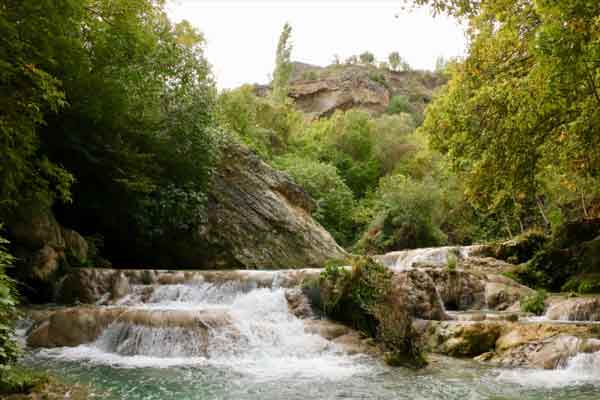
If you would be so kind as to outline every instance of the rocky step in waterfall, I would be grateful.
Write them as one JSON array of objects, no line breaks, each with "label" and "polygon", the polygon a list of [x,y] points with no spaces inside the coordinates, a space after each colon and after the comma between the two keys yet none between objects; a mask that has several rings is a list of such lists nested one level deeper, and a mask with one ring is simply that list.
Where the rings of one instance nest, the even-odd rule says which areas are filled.
[{"label": "rocky step in waterfall", "polygon": [[[320,269],[269,271],[180,271],[77,269],[65,278],[57,294],[59,301],[71,302],[78,300],[93,305],[28,312],[34,322],[28,333],[28,345],[43,349],[46,356],[121,365],[167,365],[194,364],[226,366],[240,372],[316,376],[326,370],[328,374],[354,374],[363,367],[356,359],[364,354],[377,355],[377,349],[358,333],[344,326],[315,317],[308,301],[300,289],[304,279],[318,276]],[[535,319],[519,311],[519,301],[534,291],[502,275],[512,265],[482,255],[479,246],[423,249],[386,254],[377,258],[393,271],[393,290],[409,294],[405,305],[416,319],[415,324],[428,351],[452,356],[473,357],[496,365],[549,368],[581,368],[598,362],[600,342],[597,338],[599,300],[595,298],[552,298],[546,317]],[[457,259],[455,269],[446,268],[450,254]]]}]

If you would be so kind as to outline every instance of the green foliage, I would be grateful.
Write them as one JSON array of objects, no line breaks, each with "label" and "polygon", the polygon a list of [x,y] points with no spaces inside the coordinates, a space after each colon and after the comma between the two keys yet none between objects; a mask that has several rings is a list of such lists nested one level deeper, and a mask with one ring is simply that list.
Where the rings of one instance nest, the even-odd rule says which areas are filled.
[{"label": "green foliage", "polygon": [[[76,229],[100,232],[119,243],[128,242],[133,248],[132,239],[142,237],[146,227],[137,225],[148,199],[163,198],[164,186],[171,185],[192,195],[206,192],[218,152],[218,135],[214,130],[214,104],[216,92],[203,50],[203,37],[185,21],[173,25],[167,18],[163,1],[141,0],[82,0],[61,2],[25,0],[7,2],[0,6],[0,79],[3,89],[0,95],[0,177],[3,183],[0,193],[0,215],[10,216],[15,207],[45,209],[53,204],[60,220]],[[89,221],[96,221],[97,226],[88,227]],[[179,215],[181,207],[171,209]]]},{"label": "green foliage", "polygon": [[16,361],[20,351],[18,345],[13,341],[14,326],[14,322],[17,316],[17,311],[16,307],[18,303],[16,288],[13,280],[6,275],[6,268],[12,267],[15,259],[7,250],[8,241],[0,236],[0,366],[7,365]]},{"label": "green foliage", "polygon": [[180,188],[174,185],[167,185],[150,195],[140,200],[140,208],[141,212],[136,215],[139,220],[139,225],[147,236],[151,238],[155,238],[163,236],[169,233],[169,230],[182,231],[188,231],[194,227],[206,223],[207,219],[206,204],[207,199],[204,193],[190,189],[184,188]]},{"label": "green foliage", "polygon": [[440,191],[430,179],[420,182],[401,175],[392,175],[382,179],[376,193],[364,203],[355,217],[360,221],[368,223],[368,227],[360,240],[357,244],[357,248],[368,253],[380,253],[392,250],[433,246],[443,244],[445,240],[445,236],[439,227],[440,197]]},{"label": "green foliage", "polygon": [[409,101],[407,97],[402,95],[394,95],[390,100],[388,107],[386,111],[388,114],[392,114],[409,113],[411,110]]},{"label": "green foliage", "polygon": [[294,152],[308,158],[312,158],[335,166],[339,174],[357,199],[362,197],[376,186],[377,181],[381,175],[381,164],[374,154],[374,143],[375,135],[373,121],[367,112],[352,110],[347,112],[337,112],[329,118],[315,121],[307,125],[301,133],[293,136],[291,146]]},{"label": "green foliage", "polygon": [[545,290],[537,290],[536,293],[521,300],[521,310],[524,312],[528,312],[532,313],[536,315],[542,315],[545,310],[545,301],[547,297],[547,294]]},{"label": "green foliage", "polygon": [[404,113],[393,115],[383,115],[373,120],[373,148],[374,156],[380,163],[384,174],[388,174],[400,169],[407,173],[422,177],[425,173],[420,165],[429,163],[425,159],[429,157],[420,151],[424,149],[422,141],[414,135],[415,125],[414,121],[411,115]]},{"label": "green foliage", "polygon": [[369,79],[382,85],[385,87],[388,87],[388,84],[385,77],[381,72],[374,71],[369,73]]},{"label": "green foliage", "polygon": [[39,128],[46,124],[47,116],[57,113],[67,105],[66,96],[60,81],[50,73],[48,65],[43,65],[60,49],[60,44],[46,39],[55,38],[59,40],[69,34],[68,26],[79,11],[70,3],[57,7],[49,7],[51,1],[7,1],[0,6],[0,84],[2,88],[0,95],[0,180],[2,184],[0,188],[0,210],[6,217],[19,203],[28,202],[50,204],[57,198],[64,201],[71,201],[69,189],[74,179],[68,172],[39,153],[40,145]]},{"label": "green foliage", "polygon": [[372,65],[375,61],[375,57],[372,52],[366,51],[365,51],[358,56],[359,59],[361,64],[366,65]]},{"label": "green foliage", "polygon": [[457,268],[458,262],[458,258],[456,253],[454,252],[448,252],[447,257],[447,267],[448,271],[453,272],[455,272]]},{"label": "green foliage", "polygon": [[402,59],[398,52],[393,52],[389,54],[388,58],[389,64],[394,71],[407,71],[411,70],[409,65],[406,61]]},{"label": "green foliage", "polygon": [[36,388],[48,383],[51,380],[45,372],[36,371],[17,366],[7,367],[9,366],[0,365],[0,394],[27,394]]},{"label": "green foliage", "polygon": [[351,245],[354,234],[354,224],[352,218],[355,203],[352,192],[339,175],[336,166],[313,160],[292,155],[278,158],[275,163],[278,168],[286,172],[301,186],[306,190],[317,203],[317,208],[313,214],[317,221],[323,225],[341,245]]},{"label": "green foliage", "polygon": [[432,145],[449,156],[454,168],[465,182],[469,201],[482,210],[493,210],[513,221],[523,230],[530,226],[554,226],[574,217],[590,217],[590,203],[596,198],[600,168],[600,146],[598,130],[600,97],[597,90],[600,77],[600,45],[599,2],[585,0],[552,2],[546,1],[505,0],[490,2],[454,1],[423,1],[418,4],[430,3],[436,10],[469,17],[470,51],[464,62],[450,66],[452,78],[448,86],[429,108],[423,128],[432,138]]},{"label": "green foliage", "polygon": [[590,274],[581,276],[580,275],[572,277],[562,286],[561,291],[566,292],[576,292],[579,294],[595,294],[600,293],[600,277],[596,274]]},{"label": "green foliage", "polygon": [[217,119],[221,126],[232,132],[244,143],[260,155],[263,159],[270,160],[275,156],[284,152],[289,138],[302,124],[302,117],[298,112],[293,110],[292,105],[285,103],[277,103],[268,98],[262,98],[255,95],[253,87],[249,85],[245,85],[237,89],[222,92],[217,101]]},{"label": "green foliage", "polygon": [[392,299],[392,272],[382,265],[367,257],[354,259],[352,270],[336,265],[330,265],[321,274],[320,280],[321,304],[326,315],[350,325],[377,339],[386,353],[386,361],[391,365],[404,365],[420,367],[426,364],[412,327],[412,321],[405,308],[400,304],[402,300],[397,298]]},{"label": "green foliage", "polygon": [[273,73],[273,84],[272,95],[275,101],[283,104],[287,98],[289,87],[289,81],[291,77],[292,69],[291,59],[292,45],[290,41],[291,33],[292,29],[289,23],[285,23],[280,36],[276,52],[275,69]]}]

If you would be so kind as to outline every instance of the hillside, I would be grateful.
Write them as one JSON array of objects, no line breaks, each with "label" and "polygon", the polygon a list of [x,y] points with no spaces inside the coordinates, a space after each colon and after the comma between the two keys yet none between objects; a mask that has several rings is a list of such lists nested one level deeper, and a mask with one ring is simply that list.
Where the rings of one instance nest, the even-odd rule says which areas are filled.
[{"label": "hillside", "polygon": [[[360,109],[375,115],[383,114],[388,109],[396,96],[402,96],[408,104],[408,112],[417,116],[417,122],[422,121],[424,110],[427,104],[431,102],[435,90],[447,82],[447,78],[442,74],[429,71],[410,70],[406,71],[394,71],[369,65],[336,64],[325,67],[321,67],[299,62],[293,62],[289,95],[298,109],[305,113],[315,117],[329,116],[338,110]],[[270,86],[257,86],[257,94],[265,96],[270,92]]]}]

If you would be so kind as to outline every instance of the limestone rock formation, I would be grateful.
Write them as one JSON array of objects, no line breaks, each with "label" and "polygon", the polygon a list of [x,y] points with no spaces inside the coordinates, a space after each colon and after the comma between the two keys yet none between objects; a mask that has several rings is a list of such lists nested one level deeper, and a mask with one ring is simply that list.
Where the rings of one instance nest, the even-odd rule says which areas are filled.
[{"label": "limestone rock formation", "polygon": [[345,253],[326,230],[310,216],[316,204],[305,191],[294,183],[287,175],[273,169],[248,149],[240,145],[230,144],[223,152],[209,195],[207,223],[199,227],[193,235],[178,237],[160,244],[154,250],[158,256],[157,264],[162,266],[207,269],[242,269],[247,268],[266,269],[320,267],[329,259],[344,257]]},{"label": "limestone rock formation", "polygon": [[30,299],[41,301],[52,301],[56,284],[68,266],[68,256],[75,257],[79,260],[85,260],[88,256],[88,242],[78,233],[60,225],[50,210],[20,210],[8,221],[7,226],[13,249],[18,261],[16,272],[17,278],[25,284],[22,290]]},{"label": "limestone rock formation", "polygon": [[593,326],[537,323],[510,323],[506,321],[419,321],[415,324],[421,335],[426,347],[432,352],[455,356],[477,356],[477,360],[487,362],[501,366],[553,369],[564,365],[568,359],[580,353],[588,353],[600,350],[600,340],[593,337]]},{"label": "limestone rock formation", "polygon": [[558,301],[552,301],[546,312],[546,317],[550,320],[577,321],[600,321],[600,297],[577,297],[579,298],[561,299]]},{"label": "limestone rock formation", "polygon": [[[320,67],[294,61],[292,78],[290,84],[289,96],[293,99],[297,108],[312,117],[328,116],[338,110],[360,109],[375,114],[380,114],[386,111],[393,96],[398,95],[405,96],[411,103],[411,107],[418,113],[422,113],[426,105],[432,98],[434,90],[445,82],[445,78],[441,75],[425,71],[410,71],[398,72],[377,68],[373,66],[353,65],[332,65],[328,67]],[[270,88],[266,86],[257,86],[255,90],[260,97],[268,95]]]}]

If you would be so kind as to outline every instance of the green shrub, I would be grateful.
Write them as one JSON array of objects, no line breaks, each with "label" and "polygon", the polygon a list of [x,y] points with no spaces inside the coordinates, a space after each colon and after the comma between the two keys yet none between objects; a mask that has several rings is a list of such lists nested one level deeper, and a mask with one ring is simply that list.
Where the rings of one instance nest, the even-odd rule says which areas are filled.
[{"label": "green shrub", "polygon": [[393,175],[381,179],[379,188],[372,198],[362,204],[355,215],[358,220],[368,223],[368,227],[356,246],[356,250],[368,253],[381,253],[394,250],[435,246],[443,244],[446,238],[439,225],[440,197],[440,192],[432,181],[417,181],[401,175]]},{"label": "green shrub", "polygon": [[17,358],[20,352],[19,348],[13,339],[14,327],[14,322],[17,316],[17,311],[16,307],[18,303],[16,288],[13,280],[6,275],[6,268],[11,267],[15,260],[13,256],[9,254],[6,248],[8,242],[0,236],[0,365],[7,365],[13,363]]},{"label": "green shrub", "polygon": [[545,310],[545,301],[547,297],[547,293],[544,289],[539,289],[536,293],[521,300],[521,310],[524,312],[528,312],[532,313],[536,315],[542,315]]},{"label": "green shrub", "polygon": [[342,246],[350,245],[354,237],[354,222],[352,218],[352,214],[355,207],[355,203],[352,192],[339,175],[335,166],[325,163],[291,155],[276,159],[275,165],[290,175],[294,181],[305,189],[317,203],[317,208],[313,214],[316,220],[323,225]]},{"label": "green shrub", "polygon": [[34,388],[39,387],[49,382],[49,377],[46,373],[39,371],[35,371],[21,367],[13,366],[0,366],[0,394],[26,394],[32,391]]},{"label": "green shrub", "polygon": [[412,111],[408,97],[401,95],[394,95],[390,100],[386,113],[391,114],[409,113]]},{"label": "green shrub", "polygon": [[353,260],[352,270],[336,265],[330,265],[322,273],[319,281],[321,306],[325,314],[334,319],[348,324],[377,340],[385,353],[385,361],[391,365],[424,366],[426,362],[412,326],[412,320],[406,309],[402,304],[403,300],[397,296],[392,296],[392,272],[381,264],[368,257],[360,257]]},{"label": "green shrub", "polygon": [[458,258],[456,254],[454,253],[455,252],[449,251],[447,255],[447,269],[451,272],[452,272],[456,271],[458,262]]},{"label": "green shrub", "polygon": [[561,291],[566,292],[576,292],[580,294],[587,294],[600,293],[600,276],[592,274],[591,275],[577,276],[571,278],[562,286]]},{"label": "green shrub", "polygon": [[316,80],[319,78],[319,74],[316,71],[312,70],[307,70],[309,71],[304,71],[302,74],[302,79],[305,80]]},{"label": "green shrub", "polygon": [[385,74],[383,74],[379,72],[371,72],[369,75],[369,79],[373,81],[378,83],[387,88],[389,85],[384,75]]}]

